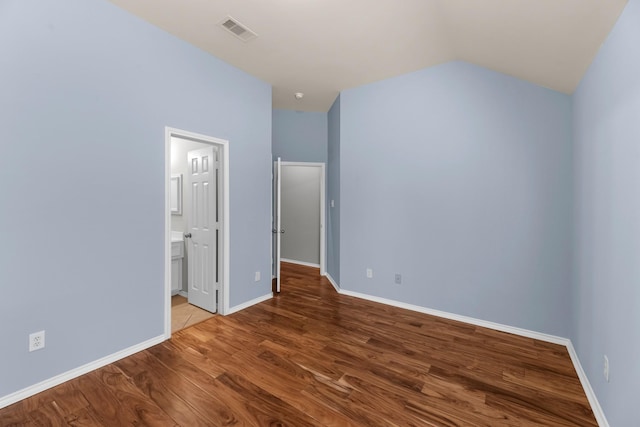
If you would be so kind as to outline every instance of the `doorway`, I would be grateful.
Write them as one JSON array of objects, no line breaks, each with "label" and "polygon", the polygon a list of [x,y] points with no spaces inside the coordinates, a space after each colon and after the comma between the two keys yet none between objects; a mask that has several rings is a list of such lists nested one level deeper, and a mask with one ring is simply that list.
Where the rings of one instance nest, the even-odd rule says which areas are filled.
[{"label": "doorway", "polygon": [[274,164],[274,213],[273,238],[274,271],[275,279],[273,285],[274,292],[280,292],[280,261],[319,268],[321,276],[326,274],[325,263],[325,216],[325,163],[289,162],[283,162],[279,159]]},{"label": "doorway", "polygon": [[[165,131],[165,337],[171,337],[172,296],[177,295],[187,296],[191,304],[200,306],[209,311],[224,314],[228,313],[229,259],[229,164],[228,141],[204,135],[167,127]],[[184,285],[176,285],[176,279],[184,279]],[[183,272],[176,273],[176,266],[183,266]]]}]

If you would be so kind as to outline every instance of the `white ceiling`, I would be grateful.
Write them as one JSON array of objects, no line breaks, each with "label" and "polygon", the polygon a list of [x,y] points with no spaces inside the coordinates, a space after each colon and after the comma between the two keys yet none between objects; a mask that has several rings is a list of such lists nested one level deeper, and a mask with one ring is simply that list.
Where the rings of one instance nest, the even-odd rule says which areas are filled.
[{"label": "white ceiling", "polygon": [[[453,60],[463,60],[566,93],[573,92],[628,0],[110,0],[115,4],[157,26],[272,85],[274,108],[306,111],[328,111],[339,91]],[[259,35],[245,44],[219,25],[229,15]],[[296,101],[294,92],[305,92],[304,99]]]}]

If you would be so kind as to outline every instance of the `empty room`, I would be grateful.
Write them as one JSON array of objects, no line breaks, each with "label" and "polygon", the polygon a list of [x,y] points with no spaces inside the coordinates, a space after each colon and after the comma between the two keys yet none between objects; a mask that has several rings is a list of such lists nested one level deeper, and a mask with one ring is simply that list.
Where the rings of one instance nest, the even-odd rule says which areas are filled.
[{"label": "empty room", "polygon": [[[3,131],[0,159],[0,290],[0,426],[240,425],[339,426],[637,426],[640,419],[640,91],[640,0],[376,0],[58,0],[0,0],[0,115]],[[201,317],[176,321],[177,297],[182,308]]]}]

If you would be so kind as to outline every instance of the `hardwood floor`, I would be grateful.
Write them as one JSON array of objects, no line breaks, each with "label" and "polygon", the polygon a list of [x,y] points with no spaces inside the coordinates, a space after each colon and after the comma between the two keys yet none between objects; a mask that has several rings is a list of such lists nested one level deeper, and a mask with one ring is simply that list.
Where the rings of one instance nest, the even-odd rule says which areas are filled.
[{"label": "hardwood floor", "polygon": [[220,425],[357,426],[597,426],[565,347],[386,306],[337,294],[325,278],[319,278],[317,269],[283,264],[281,295],[230,316],[217,316],[175,334],[171,340],[0,410],[0,425],[50,426],[216,426]]}]

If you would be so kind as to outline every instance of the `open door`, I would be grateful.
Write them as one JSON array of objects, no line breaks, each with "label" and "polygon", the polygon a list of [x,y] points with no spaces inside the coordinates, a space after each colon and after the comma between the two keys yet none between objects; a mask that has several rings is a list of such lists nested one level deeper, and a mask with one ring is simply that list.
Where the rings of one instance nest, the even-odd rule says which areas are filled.
[{"label": "open door", "polygon": [[274,202],[273,223],[274,249],[273,258],[275,277],[275,292],[279,294],[281,285],[281,268],[280,264],[281,258],[281,235],[284,231],[281,226],[281,159],[279,156],[274,164],[273,182]]},{"label": "open door", "polygon": [[218,209],[218,188],[219,174],[218,149],[212,146],[187,152],[188,163],[186,176],[187,182],[184,195],[190,209],[187,219],[187,232],[184,237],[188,248],[188,302],[205,310],[212,312],[217,312],[217,294],[219,279],[218,243],[220,239],[220,225]]}]

